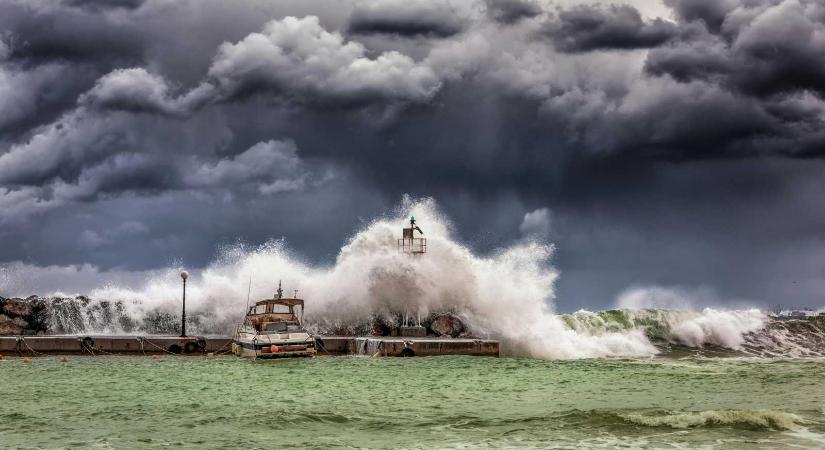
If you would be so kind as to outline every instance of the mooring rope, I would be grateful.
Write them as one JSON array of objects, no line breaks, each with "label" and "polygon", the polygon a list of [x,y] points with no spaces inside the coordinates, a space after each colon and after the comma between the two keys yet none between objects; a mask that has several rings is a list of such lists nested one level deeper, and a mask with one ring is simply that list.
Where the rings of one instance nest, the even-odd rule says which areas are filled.
[{"label": "mooring rope", "polygon": [[320,338],[315,338],[315,341],[317,345],[318,343],[322,351],[326,352],[324,353],[329,353],[329,351],[325,348],[325,344],[324,344],[322,339]]},{"label": "mooring rope", "polygon": [[[34,350],[28,343],[23,336],[18,336],[16,342],[15,350],[18,356],[24,356],[24,350],[29,352],[31,356],[48,356],[48,354]],[[177,354],[157,345],[149,340],[141,336],[137,336],[136,339],[140,345],[140,351],[142,355],[146,356],[145,347],[146,343],[159,350],[174,356],[184,356]],[[86,345],[81,345],[81,351],[89,354],[94,357],[99,354],[112,355],[116,357],[117,353],[109,352],[102,349]],[[228,340],[219,348],[211,353],[216,354],[220,354],[224,353],[228,354],[233,353],[229,350],[224,351],[234,341]]]},{"label": "mooring rope", "polygon": [[155,344],[148,340],[146,340],[147,343],[156,348],[162,351],[171,355],[178,356],[183,356],[167,350]]},{"label": "mooring rope", "polygon": [[94,357],[95,356],[94,350],[92,346],[82,345],[81,343],[81,349],[87,352]]},{"label": "mooring rope", "polygon": [[144,350],[144,338],[140,336],[137,336],[136,339],[139,342],[140,346],[141,355],[146,356],[146,354]]},{"label": "mooring rope", "polygon": [[[233,340],[228,340],[224,345],[214,352],[212,353],[216,354],[220,354],[222,350],[233,343]],[[226,353],[232,353],[231,349],[229,350],[227,350]]]},{"label": "mooring rope", "polygon": [[[117,354],[115,353],[110,352],[103,350],[99,348],[96,348],[98,349],[94,349],[99,353],[101,353],[109,355],[117,356]],[[97,356],[96,354],[95,356]]]},{"label": "mooring rope", "polygon": [[22,336],[18,337],[18,342],[22,342],[32,355],[37,356],[47,356],[45,355],[47,354],[38,352],[31,348],[26,341]]}]

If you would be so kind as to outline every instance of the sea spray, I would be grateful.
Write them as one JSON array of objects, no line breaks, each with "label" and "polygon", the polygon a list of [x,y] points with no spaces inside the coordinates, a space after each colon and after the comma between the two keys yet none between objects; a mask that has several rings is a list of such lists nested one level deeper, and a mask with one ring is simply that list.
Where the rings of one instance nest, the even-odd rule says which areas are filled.
[{"label": "sea spray", "polygon": [[[241,244],[223,248],[217,259],[189,279],[187,310],[193,332],[230,334],[234,324],[242,319],[247,299],[247,286],[252,279],[251,299],[271,298],[280,279],[288,296],[295,290],[307,301],[306,322],[316,331],[340,330],[363,333],[363,325],[377,316],[391,321],[401,316],[414,321],[433,312],[450,311],[463,319],[474,335],[502,339],[504,354],[557,358],[586,358],[610,356],[649,356],[659,352],[654,343],[662,340],[690,346],[717,345],[738,348],[745,344],[745,336],[763,326],[765,317],[756,311],[669,312],[653,310],[588,313],[560,316],[553,313],[553,286],[558,274],[550,264],[554,246],[540,241],[522,241],[485,256],[476,255],[454,239],[451,226],[432,200],[405,201],[395,214],[374,220],[354,235],[342,248],[331,266],[314,266],[304,262],[289,250],[284,240],[274,240],[254,249]],[[173,325],[180,309],[181,285],[178,266],[154,272],[138,289],[108,284],[90,292],[90,311],[71,311],[76,320],[65,320],[67,332],[162,332]],[[428,240],[428,253],[416,256],[399,253],[396,242],[410,214],[416,216]]]},{"label": "sea spray", "polygon": [[718,346],[737,350],[742,349],[749,336],[765,327],[769,317],[757,309],[730,311],[706,308],[700,312],[688,310],[642,309],[624,309],[593,312],[582,310],[575,313],[561,316],[565,323],[579,334],[598,335],[611,332],[618,333],[639,330],[652,342],[663,342],[691,347],[701,347],[705,345]]},{"label": "sea spray", "polygon": [[[655,354],[656,349],[640,330],[601,333],[597,335],[583,334],[569,328],[552,310],[553,288],[557,273],[550,264],[553,248],[550,244],[534,241],[521,242],[485,257],[477,256],[453,238],[449,221],[440,214],[432,199],[406,203],[395,216],[376,220],[354,235],[341,250],[332,266],[314,267],[302,262],[289,251],[283,241],[273,241],[252,250],[239,246],[224,249],[219,258],[191,280],[188,293],[190,314],[199,316],[202,331],[227,333],[243,313],[248,279],[252,279],[252,299],[271,297],[277,282],[281,279],[289,294],[291,289],[299,289],[299,296],[307,299],[306,321],[318,330],[352,328],[374,316],[390,317],[399,313],[414,318],[445,310],[454,312],[466,321],[475,334],[501,338],[511,353],[542,357],[567,358],[614,356],[645,356]],[[90,293],[93,297],[122,302],[137,319],[153,311],[176,312],[179,303],[180,287],[176,268],[151,279],[138,290],[107,286]],[[397,252],[396,240],[409,215],[417,216],[428,240],[428,254],[414,257]]]},{"label": "sea spray", "polygon": [[741,349],[747,334],[762,329],[766,321],[766,315],[758,310],[730,311],[721,311],[710,308],[706,308],[701,314],[696,317],[674,324],[673,329],[674,335],[679,342],[685,345],[694,347],[709,344],[735,349]]}]

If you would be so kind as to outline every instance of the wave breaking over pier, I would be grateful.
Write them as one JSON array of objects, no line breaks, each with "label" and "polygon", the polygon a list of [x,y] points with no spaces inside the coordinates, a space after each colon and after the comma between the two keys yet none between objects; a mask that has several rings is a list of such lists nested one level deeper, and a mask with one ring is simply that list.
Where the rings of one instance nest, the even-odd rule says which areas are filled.
[{"label": "wave breaking over pier", "polygon": [[[394,214],[379,218],[354,235],[340,250],[333,265],[321,266],[307,264],[289,250],[285,241],[272,241],[255,249],[241,244],[223,249],[214,262],[192,276],[187,291],[187,314],[192,331],[202,334],[229,334],[244,312],[250,279],[252,299],[271,297],[278,280],[309,300],[305,320],[319,333],[360,333],[377,321],[395,323],[405,318],[428,318],[437,313],[449,313],[463,320],[473,336],[502,339],[502,354],[554,358],[637,357],[657,354],[675,348],[722,348],[753,355],[774,356],[815,356],[825,351],[825,318],[785,322],[772,319],[758,310],[724,310],[682,311],[650,309],[588,312],[560,315],[553,310],[553,286],[558,275],[551,264],[553,244],[528,239],[484,256],[477,255],[454,239],[451,224],[430,200],[404,202]],[[178,266],[156,272],[137,288],[108,284],[90,291],[87,297],[54,296],[29,300],[33,308],[45,307],[48,319],[43,331],[59,333],[156,333],[173,332],[178,321],[180,294]],[[426,258],[411,258],[396,251],[396,234],[410,214],[426,225],[429,250]],[[31,325],[21,315],[3,314],[22,330]]]}]

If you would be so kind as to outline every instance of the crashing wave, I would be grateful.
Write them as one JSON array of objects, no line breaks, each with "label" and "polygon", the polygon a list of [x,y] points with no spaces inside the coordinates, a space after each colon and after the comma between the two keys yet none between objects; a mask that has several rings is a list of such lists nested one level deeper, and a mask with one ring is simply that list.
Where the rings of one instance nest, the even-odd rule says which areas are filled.
[{"label": "crashing wave", "polygon": [[[473,336],[501,339],[503,354],[553,358],[644,357],[661,353],[663,345],[676,344],[689,347],[717,346],[743,351],[783,352],[793,343],[793,351],[805,356],[814,350],[785,325],[778,325],[756,310],[736,311],[705,310],[701,312],[657,310],[624,310],[558,315],[553,312],[554,284],[558,274],[550,264],[553,245],[527,239],[487,256],[476,255],[454,238],[450,222],[439,213],[433,200],[407,201],[393,215],[375,220],[353,236],[330,266],[315,266],[304,263],[289,251],[284,241],[274,241],[253,249],[240,245],[224,249],[216,260],[190,278],[187,291],[188,328],[200,334],[228,334],[244,314],[248,295],[252,300],[271,297],[280,279],[288,291],[299,288],[301,297],[307,299],[306,322],[320,332],[368,333],[375,321],[415,321],[446,311],[462,319]],[[62,299],[54,303],[49,321],[52,332],[79,333],[175,332],[180,304],[179,268],[169,268],[155,273],[139,287],[106,285],[89,292],[89,298]],[[410,257],[397,251],[396,240],[409,215],[415,215],[426,231],[429,252],[421,257]],[[822,336],[822,329],[817,325],[803,332]]]},{"label": "crashing wave", "polygon": [[[626,357],[673,353],[681,349],[723,356],[722,349],[734,351],[739,355],[774,357],[806,357],[825,356],[825,315],[795,320],[782,320],[769,317],[756,310],[724,311],[709,309],[700,312],[651,309],[638,310],[614,310],[595,312],[583,311],[553,317],[564,326],[557,331],[570,341],[592,346],[575,354],[549,357],[592,357],[594,350],[601,356]],[[34,296],[27,299],[0,299],[0,334],[20,334],[24,332],[59,334],[125,334],[129,333],[172,334],[179,330],[180,318],[176,311],[164,309],[143,309],[139,316],[132,315],[128,304],[121,301],[102,301],[80,296],[74,298],[66,297],[39,298]],[[376,333],[378,329],[401,325],[403,317],[400,313],[389,318],[371,315],[362,322],[341,322],[327,319],[310,323],[315,331],[322,334],[356,335]],[[197,311],[188,316],[189,327],[201,334],[227,333],[212,311]],[[553,353],[554,349],[537,347],[541,345],[553,345],[540,340],[510,341],[505,337],[505,352],[511,355],[525,354],[535,356],[545,356]],[[435,313],[422,319],[422,325],[431,330],[435,317],[455,318],[458,328],[453,336],[479,336],[473,317]],[[628,343],[636,341],[638,348]]]},{"label": "crashing wave", "polygon": [[561,316],[567,325],[578,333],[592,335],[640,331],[663,352],[679,347],[702,349],[724,349],[735,350],[744,355],[772,357],[806,357],[825,356],[825,315],[814,316],[793,320],[784,320],[769,316],[758,310],[722,310],[707,308],[700,312],[687,310],[643,309],[636,310],[628,309],[595,312],[583,311]]},{"label": "crashing wave", "polygon": [[619,416],[624,420],[634,424],[651,427],[666,427],[679,429],[690,428],[720,426],[726,426],[756,430],[797,430],[801,428],[802,419],[794,414],[779,411],[767,410],[707,410],[709,411],[648,414],[628,414]]}]

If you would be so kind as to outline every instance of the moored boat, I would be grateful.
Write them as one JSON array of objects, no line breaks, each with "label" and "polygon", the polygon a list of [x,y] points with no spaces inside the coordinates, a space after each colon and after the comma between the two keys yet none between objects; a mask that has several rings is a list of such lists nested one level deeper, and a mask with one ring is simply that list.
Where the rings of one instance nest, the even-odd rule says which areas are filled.
[{"label": "moored boat", "polygon": [[308,357],[316,355],[315,338],[305,330],[302,321],[304,306],[304,300],[297,298],[283,298],[281,286],[279,282],[278,291],[272,299],[265,299],[257,302],[248,310],[243,323],[237,326],[232,346],[233,353],[239,357],[258,358]]}]

